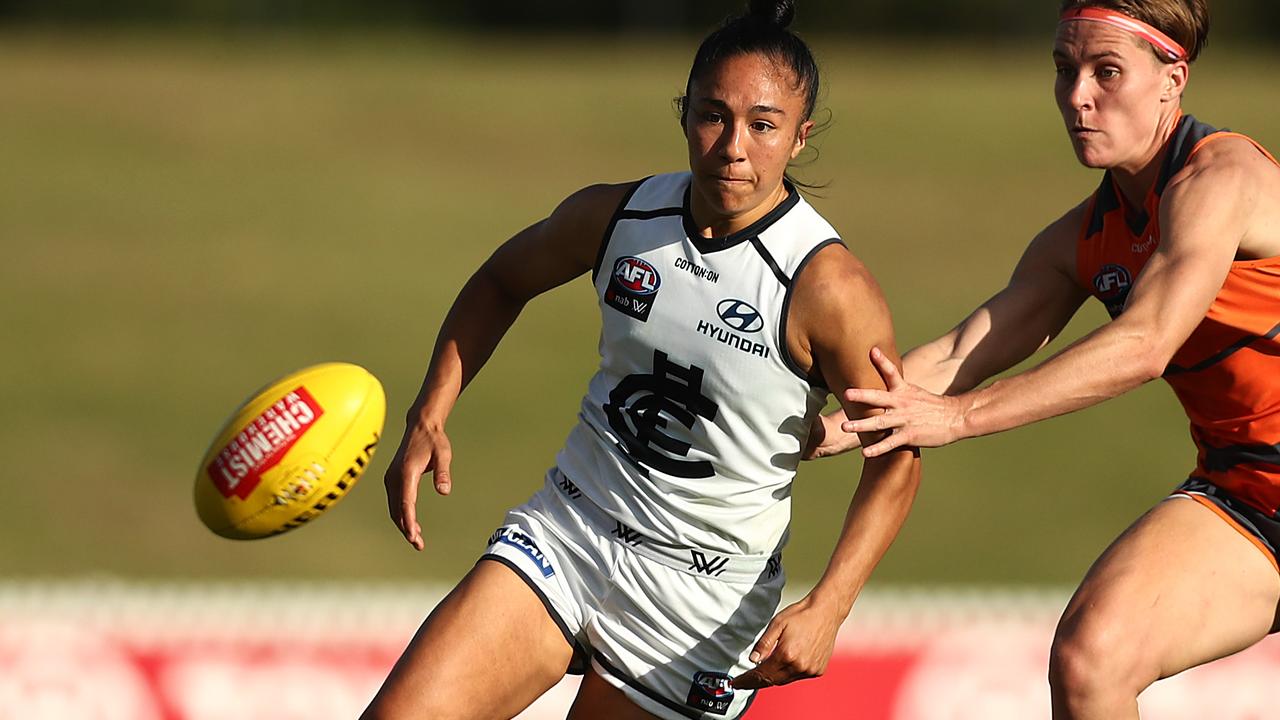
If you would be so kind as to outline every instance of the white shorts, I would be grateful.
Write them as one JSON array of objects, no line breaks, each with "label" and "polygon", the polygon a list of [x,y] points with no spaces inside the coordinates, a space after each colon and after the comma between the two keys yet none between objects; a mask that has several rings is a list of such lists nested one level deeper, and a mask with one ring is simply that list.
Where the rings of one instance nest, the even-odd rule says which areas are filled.
[{"label": "white shorts", "polygon": [[785,579],[780,556],[728,556],[691,548],[661,544],[610,518],[555,469],[548,474],[546,485],[521,506],[510,510],[482,558],[499,562],[514,570],[537,594],[576,652],[570,673],[583,673],[587,664],[644,710],[661,718],[737,718],[747,711],[755,692],[730,688],[729,680],[754,666],[747,657],[778,608]]}]

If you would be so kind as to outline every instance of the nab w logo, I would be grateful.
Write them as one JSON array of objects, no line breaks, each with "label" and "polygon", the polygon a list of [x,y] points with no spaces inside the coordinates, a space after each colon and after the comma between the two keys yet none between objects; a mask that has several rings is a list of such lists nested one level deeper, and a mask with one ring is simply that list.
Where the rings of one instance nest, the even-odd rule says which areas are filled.
[{"label": "nab w logo", "polygon": [[565,476],[561,475],[559,486],[570,499],[575,500],[581,496],[582,492],[574,483]]},{"label": "nab w logo", "polygon": [[719,556],[708,556],[697,550],[690,549],[692,564],[687,568],[702,574],[710,576],[719,576],[724,570],[728,562],[728,558]]},{"label": "nab w logo", "polygon": [[616,527],[611,534],[617,536],[621,541],[630,546],[636,546],[642,543],[643,537],[639,532],[632,529],[619,521],[616,521]]},{"label": "nab w logo", "polygon": [[763,328],[763,321],[760,314],[754,307],[743,301],[735,299],[724,299],[717,306],[717,313],[724,324],[731,328],[740,332],[757,332]]}]

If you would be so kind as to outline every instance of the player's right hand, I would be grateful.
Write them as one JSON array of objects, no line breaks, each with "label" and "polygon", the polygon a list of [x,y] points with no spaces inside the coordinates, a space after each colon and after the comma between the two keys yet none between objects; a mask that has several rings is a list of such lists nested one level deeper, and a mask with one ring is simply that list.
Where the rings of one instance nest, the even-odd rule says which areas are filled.
[{"label": "player's right hand", "polygon": [[451,490],[450,462],[452,454],[451,445],[442,425],[430,425],[418,423],[408,427],[384,477],[389,515],[406,540],[418,551],[424,548],[421,527],[416,514],[416,505],[420,480],[428,472],[432,472],[434,488],[441,495],[448,495]]}]

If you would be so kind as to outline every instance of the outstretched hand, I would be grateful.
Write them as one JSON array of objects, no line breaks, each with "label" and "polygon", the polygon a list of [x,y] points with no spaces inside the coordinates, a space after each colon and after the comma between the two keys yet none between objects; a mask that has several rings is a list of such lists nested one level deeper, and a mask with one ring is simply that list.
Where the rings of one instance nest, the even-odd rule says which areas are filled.
[{"label": "outstretched hand", "polygon": [[416,425],[407,429],[399,447],[384,477],[389,515],[406,540],[417,550],[422,550],[425,545],[422,535],[421,526],[416,517],[416,505],[420,480],[425,473],[432,472],[435,490],[441,495],[448,495],[451,490],[450,462],[452,453],[450,441],[442,428],[432,428],[421,425]]},{"label": "outstretched hand", "polygon": [[869,458],[881,455],[901,447],[938,447],[961,439],[964,417],[962,402],[954,397],[934,394],[905,380],[891,360],[878,348],[873,348],[870,354],[871,360],[884,382],[887,390],[852,388],[845,390],[844,398],[850,402],[881,409],[882,413],[868,417],[844,422],[841,427],[846,433],[870,433],[888,430],[891,434],[863,449],[863,455]]}]

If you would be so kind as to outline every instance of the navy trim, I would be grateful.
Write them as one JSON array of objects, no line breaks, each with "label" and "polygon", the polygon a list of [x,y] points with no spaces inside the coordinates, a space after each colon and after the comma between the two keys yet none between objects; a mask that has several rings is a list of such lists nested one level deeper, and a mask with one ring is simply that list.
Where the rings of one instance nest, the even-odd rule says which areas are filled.
[{"label": "navy trim", "polygon": [[810,261],[819,251],[832,244],[845,245],[840,238],[832,238],[819,243],[805,255],[798,265],[793,275],[793,283],[787,287],[782,306],[779,328],[779,350],[785,365],[798,377],[813,386],[827,389],[824,380],[819,377],[816,381],[798,365],[789,351],[786,336],[788,320],[794,282]]},{"label": "navy trim", "polygon": [[751,237],[750,242],[784,288],[790,289],[791,283],[791,279],[786,276],[772,255],[764,246],[759,237]]},{"label": "navy trim", "polygon": [[1259,443],[1255,444],[1239,444],[1220,447],[1214,447],[1205,443],[1201,443],[1203,452],[1203,467],[1210,472],[1225,472],[1236,466],[1243,464],[1266,464],[1280,466],[1280,443],[1272,445]]},{"label": "navy trim", "polygon": [[517,564],[506,558],[492,553],[485,553],[478,559],[477,564],[481,561],[491,561],[496,562],[510,569],[532,590],[542,603],[549,616],[559,628],[573,651],[573,656],[566,672],[570,674],[581,675],[585,673],[587,652],[577,641],[569,629],[567,624],[555,610],[546,596],[534,582]]},{"label": "navy trim", "polygon": [[595,652],[592,656],[608,673],[646,697],[660,704],[693,720],[701,720],[703,712],[672,700],[661,695],[656,691],[645,686],[621,671],[603,657],[599,652]]},{"label": "navy trim", "polygon": [[1271,340],[1280,335],[1280,324],[1276,324],[1266,335],[1247,335],[1219,352],[1189,367],[1185,367],[1172,364],[1168,365],[1163,375],[1165,377],[1191,372],[1198,372],[1206,369],[1222,361],[1253,343],[1260,340]]},{"label": "navy trim", "polygon": [[613,214],[603,234],[592,270],[592,282],[595,283],[609,243],[617,223],[624,212],[631,199],[640,186],[654,176],[649,176],[636,182],[624,195],[620,203]]},{"label": "navy trim", "polygon": [[701,232],[692,218],[691,205],[692,177],[685,190],[682,203],[682,212],[684,228],[687,236],[694,246],[703,254],[707,254],[727,249],[757,236],[777,221],[799,203],[800,196],[793,184],[784,178],[783,184],[788,191],[788,196],[765,215],[747,227],[743,229],[725,236],[708,238],[701,236]]},{"label": "navy trim", "polygon": [[1096,193],[1086,234],[1086,238],[1090,238],[1105,230],[1105,219],[1106,215],[1120,208],[1120,202],[1111,177],[1110,171],[1107,171]]},{"label": "navy trim", "polygon": [[[1184,167],[1192,150],[1202,139],[1219,131],[1218,129],[1198,121],[1192,115],[1183,115],[1166,145],[1161,171],[1153,188],[1156,197],[1160,198],[1172,177]],[[1089,225],[1088,237],[1103,230],[1103,217],[1121,206],[1118,192],[1115,188],[1111,171],[1107,170],[1097,194],[1098,201]],[[1151,220],[1144,207],[1136,208],[1137,213],[1133,218],[1125,217],[1125,221],[1132,235],[1139,236],[1145,233]]]},{"label": "navy trim", "polygon": [[1161,196],[1171,178],[1185,166],[1192,150],[1202,139],[1220,131],[1218,129],[1198,121],[1192,115],[1183,115],[1169,145],[1169,150],[1165,158],[1164,166],[1155,186],[1156,195]]}]

